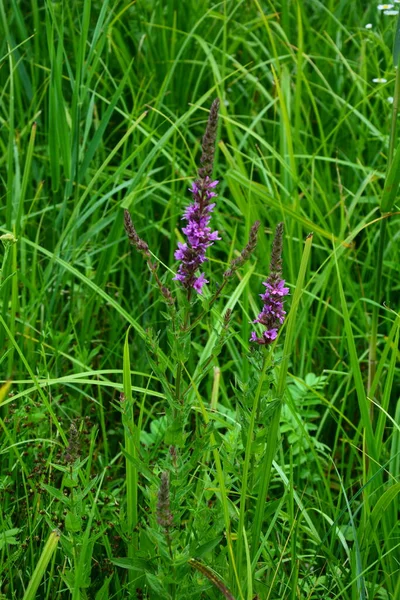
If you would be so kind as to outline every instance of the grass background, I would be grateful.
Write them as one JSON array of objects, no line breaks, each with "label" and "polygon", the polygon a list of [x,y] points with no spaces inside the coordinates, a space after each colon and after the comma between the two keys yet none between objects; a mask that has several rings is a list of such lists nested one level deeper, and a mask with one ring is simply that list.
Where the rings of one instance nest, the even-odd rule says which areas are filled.
[{"label": "grass background", "polygon": [[[399,598],[400,404],[398,400],[398,306],[399,222],[396,203],[390,213],[379,212],[388,161],[395,76],[391,51],[397,17],[382,14],[376,3],[286,0],[281,2],[164,0],[47,2],[0,0],[0,234],[13,233],[19,241],[4,248],[0,285],[1,450],[0,589],[6,598],[67,598],[222,598],[230,589],[235,598]],[[209,106],[216,95],[222,100],[215,173],[220,182],[218,204],[213,221],[223,239],[214,246],[206,271],[213,292],[229,262],[245,244],[253,221],[263,223],[255,255],[193,332],[186,372],[206,371],[187,404],[184,424],[192,423],[194,434],[182,440],[168,413],[164,378],[173,383],[174,366],[160,374],[146,353],[145,331],[152,327],[161,352],[169,356],[165,308],[140,256],[130,247],[123,229],[123,208],[129,208],[138,231],[160,262],[159,275],[170,285],[176,266],[173,254],[182,235],[180,217],[189,200],[187,189],[195,176]],[[297,312],[290,322],[290,356],[283,352],[284,329],[266,380],[273,391],[286,361],[279,444],[272,472],[261,536],[252,537],[253,513],[274,406],[262,405],[249,454],[245,451],[248,420],[255,399],[254,382],[262,381],[256,356],[249,351],[250,322],[259,311],[261,284],[267,274],[272,233],[278,221],[285,223],[284,274],[293,295],[301,264],[304,271]],[[171,475],[172,554],[155,514],[161,471]],[[368,382],[368,358],[377,288],[380,308],[375,379]],[[245,461],[252,466],[244,532],[237,529]],[[228,305],[234,311],[221,354],[211,346],[221,334],[221,318]],[[79,444],[80,459],[66,467],[64,447]],[[313,232],[310,260],[302,262],[304,241]],[[379,239],[382,243],[382,272],[378,269]],[[177,458],[167,449],[176,440]],[[123,388],[128,400],[119,402]]]}]

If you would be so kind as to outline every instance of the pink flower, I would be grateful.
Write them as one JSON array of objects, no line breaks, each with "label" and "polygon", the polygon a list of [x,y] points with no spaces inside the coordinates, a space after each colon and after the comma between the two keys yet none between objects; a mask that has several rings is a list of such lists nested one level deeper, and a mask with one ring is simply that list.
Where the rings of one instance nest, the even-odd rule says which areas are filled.
[{"label": "pink flower", "polygon": [[203,273],[198,277],[195,275],[201,264],[207,260],[205,255],[206,249],[212,245],[217,240],[221,239],[218,235],[218,231],[212,231],[209,224],[215,203],[209,204],[209,199],[216,196],[215,192],[211,191],[218,183],[218,181],[211,181],[207,175],[203,180],[199,180],[195,181],[189,191],[194,195],[194,201],[191,205],[187,207],[182,218],[187,221],[187,225],[181,230],[187,236],[187,243],[178,242],[178,247],[174,255],[176,259],[181,261],[177,274],[174,279],[182,282],[183,286],[187,289],[192,288],[199,293],[202,293],[203,286],[208,283]]},{"label": "pink flower", "polygon": [[207,260],[205,254],[207,249],[218,239],[218,231],[212,231],[209,225],[215,204],[209,202],[218,195],[214,190],[219,181],[211,179],[214,157],[218,120],[219,100],[215,99],[211,106],[205,133],[202,140],[202,154],[200,160],[201,165],[198,171],[198,179],[194,182],[189,190],[193,196],[193,203],[185,209],[182,219],[187,220],[187,225],[182,230],[187,238],[186,244],[178,243],[178,249],[175,253],[175,258],[181,261],[176,275],[174,279],[180,281],[187,290],[193,289],[201,294],[204,285],[208,283],[203,272],[199,277],[196,274],[201,264]]},{"label": "pink flower", "polygon": [[265,330],[260,338],[253,330],[249,341],[262,345],[268,345],[277,338],[279,327],[283,324],[286,313],[283,308],[283,297],[289,294],[289,288],[285,286],[285,280],[281,279],[282,271],[282,263],[281,259],[282,247],[283,224],[278,224],[273,243],[270,267],[270,273],[267,279],[263,284],[266,288],[266,291],[260,295],[264,303],[263,307],[261,311],[253,322],[263,325]]},{"label": "pink flower", "polygon": [[209,283],[209,281],[205,279],[205,276],[203,272],[199,277],[196,278],[194,284],[193,283],[193,287],[200,295],[202,292],[202,288],[205,284]]}]

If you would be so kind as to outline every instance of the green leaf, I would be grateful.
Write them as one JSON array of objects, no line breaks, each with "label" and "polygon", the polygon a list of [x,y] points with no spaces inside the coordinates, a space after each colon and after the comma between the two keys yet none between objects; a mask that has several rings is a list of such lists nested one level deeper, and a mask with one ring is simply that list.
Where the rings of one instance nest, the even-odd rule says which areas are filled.
[{"label": "green leaf", "polygon": [[63,487],[67,487],[72,488],[77,487],[78,483],[77,481],[70,477],[66,476],[63,479]]},{"label": "green leaf", "polygon": [[0,550],[1,550],[8,544],[14,545],[18,543],[18,540],[14,537],[22,530],[17,528],[14,528],[9,530],[1,532],[0,535]]},{"label": "green leaf", "polygon": [[203,557],[210,552],[221,543],[222,537],[220,536],[216,538],[199,546],[193,551],[193,556],[196,558],[201,558]]},{"label": "green leaf", "polygon": [[156,593],[161,595],[164,600],[165,598],[165,600],[170,598],[170,596],[166,591],[164,587],[160,582],[160,578],[152,574],[147,572],[146,575],[146,579],[149,586]]},{"label": "green leaf", "polygon": [[150,561],[146,559],[140,558],[119,557],[110,559],[113,564],[121,568],[137,571],[144,572],[148,572],[150,567],[152,566]]},{"label": "green leaf", "polygon": [[390,486],[382,495],[375,504],[365,528],[364,537],[368,544],[370,541],[369,539],[371,535],[377,531],[378,525],[380,521],[385,514],[388,508],[391,503],[396,497],[400,492],[400,482]]},{"label": "green leaf", "polygon": [[173,445],[179,448],[183,448],[184,444],[185,438],[183,430],[183,421],[182,416],[178,415],[167,428],[164,434],[164,443],[168,445]]},{"label": "green leaf", "polygon": [[64,504],[68,504],[70,503],[70,499],[63,494],[60,490],[52,486],[46,484],[42,484],[42,487],[52,496],[57,499]]},{"label": "green leaf", "polygon": [[82,523],[80,516],[77,515],[69,511],[66,516],[65,519],[65,526],[68,531],[73,532],[77,532],[81,531]]},{"label": "green leaf", "polygon": [[109,591],[109,585],[113,577],[113,575],[112,575],[105,579],[105,580],[102,586],[98,591],[95,596],[95,600],[108,600],[110,596]]}]

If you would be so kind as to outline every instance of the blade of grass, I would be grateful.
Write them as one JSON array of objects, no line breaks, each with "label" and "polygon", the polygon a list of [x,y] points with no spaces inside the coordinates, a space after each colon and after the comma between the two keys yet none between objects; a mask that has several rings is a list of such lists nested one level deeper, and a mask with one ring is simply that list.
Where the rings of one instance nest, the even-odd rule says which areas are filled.
[{"label": "blade of grass", "polygon": [[[358,405],[360,412],[362,426],[365,432],[366,440],[368,451],[372,458],[372,464],[375,465],[378,461],[378,456],[376,450],[376,443],[370,419],[370,403],[367,397],[364,386],[360,366],[360,361],[358,356],[350,317],[348,307],[343,288],[341,275],[337,258],[335,253],[335,262],[339,292],[347,343],[350,357],[351,370],[356,388]],[[374,465],[373,470],[376,470]]]},{"label": "blade of grass", "polygon": [[35,570],[30,580],[27,588],[23,597],[23,600],[34,600],[36,597],[36,593],[41,582],[45,574],[48,565],[57,547],[60,536],[60,533],[57,529],[51,532],[49,537],[37,563]]},{"label": "blade of grass", "polygon": [[[137,428],[134,421],[134,403],[132,395],[131,368],[129,350],[129,328],[126,334],[124,346],[123,359],[123,382],[124,398],[121,403],[122,409],[122,420],[124,429],[125,449],[126,453],[136,461],[138,457],[137,453],[138,443]],[[128,556],[132,559],[135,555],[136,549],[136,535],[134,531],[138,521],[138,474],[136,464],[125,455],[126,483],[127,522],[130,539],[128,547]]]}]

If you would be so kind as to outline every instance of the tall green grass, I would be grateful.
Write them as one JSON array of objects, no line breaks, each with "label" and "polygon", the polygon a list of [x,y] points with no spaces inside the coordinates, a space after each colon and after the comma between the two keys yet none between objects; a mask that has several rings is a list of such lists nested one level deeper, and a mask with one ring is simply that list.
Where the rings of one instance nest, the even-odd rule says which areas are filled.
[{"label": "tall green grass", "polygon": [[[309,0],[196,2],[192,0],[38,2],[0,1],[0,235],[9,234],[0,247],[0,507],[0,593],[6,598],[222,598],[399,598],[399,533],[400,419],[398,351],[399,321],[397,169],[399,144],[396,129],[398,89],[392,53],[397,17],[382,14],[375,3]],[[222,100],[215,173],[220,182],[214,221],[223,239],[214,246],[206,269],[212,294],[226,267],[245,244],[253,221],[262,221],[256,253],[189,333],[179,359],[171,351],[164,305],[141,257],[129,246],[123,230],[123,208],[129,208],[138,231],[160,264],[158,274],[173,290],[174,250],[181,237],[181,216],[200,155],[200,143],[211,102],[216,95]],[[258,312],[260,285],[267,275],[272,234],[278,221],[285,223],[284,275],[291,289],[290,314],[264,374],[258,356],[249,350],[250,322]],[[162,472],[170,472],[171,555],[163,528],[157,523],[157,496]],[[174,404],[176,361],[181,361],[182,410]],[[79,441],[76,457],[68,463],[75,428]],[[197,303],[194,318],[208,306]]]}]

